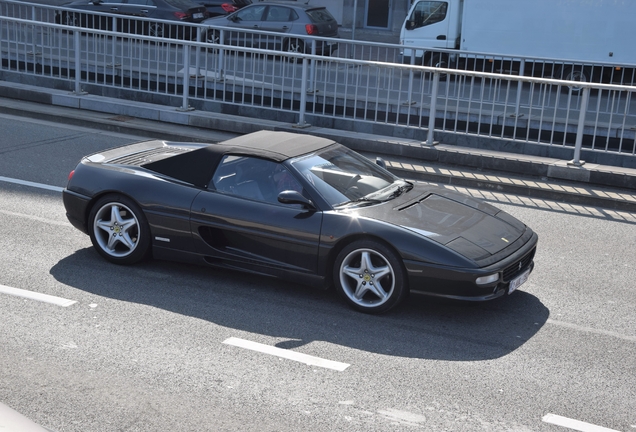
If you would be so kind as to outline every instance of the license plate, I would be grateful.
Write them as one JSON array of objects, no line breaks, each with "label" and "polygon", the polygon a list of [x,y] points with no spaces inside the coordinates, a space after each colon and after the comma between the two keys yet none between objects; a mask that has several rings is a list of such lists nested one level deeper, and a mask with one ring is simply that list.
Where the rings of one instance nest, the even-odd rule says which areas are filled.
[{"label": "license plate", "polygon": [[519,276],[511,281],[509,285],[508,295],[512,293],[517,289],[524,283],[527,281],[530,273],[529,269],[523,273]]},{"label": "license plate", "polygon": [[199,19],[203,18],[203,13],[194,13],[193,16],[194,19]]}]

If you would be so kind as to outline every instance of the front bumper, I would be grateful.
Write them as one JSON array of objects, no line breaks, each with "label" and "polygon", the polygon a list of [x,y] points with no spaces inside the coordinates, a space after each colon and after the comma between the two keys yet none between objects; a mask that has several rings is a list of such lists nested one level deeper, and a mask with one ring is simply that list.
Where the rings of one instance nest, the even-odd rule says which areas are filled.
[{"label": "front bumper", "polygon": [[[463,300],[484,301],[500,297],[509,292],[510,282],[526,272],[532,273],[534,266],[534,256],[536,251],[537,237],[534,233],[532,238],[519,250],[502,260],[487,267],[475,269],[461,269],[435,266],[425,263],[414,261],[405,261],[411,292],[417,292],[432,296]],[[499,280],[490,284],[478,285],[475,282],[478,277],[496,273],[500,274]]]}]

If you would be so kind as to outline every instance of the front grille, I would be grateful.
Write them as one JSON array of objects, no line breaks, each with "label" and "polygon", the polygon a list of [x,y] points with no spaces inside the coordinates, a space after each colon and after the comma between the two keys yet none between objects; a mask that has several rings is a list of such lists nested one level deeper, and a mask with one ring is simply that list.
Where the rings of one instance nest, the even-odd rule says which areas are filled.
[{"label": "front grille", "polygon": [[536,248],[533,248],[532,250],[519,260],[514,263],[506,268],[503,272],[503,278],[504,282],[508,282],[513,279],[518,275],[525,271],[532,261],[536,251]]},{"label": "front grille", "polygon": [[111,164],[119,164],[140,166],[160,159],[164,159],[166,156],[179,154],[188,151],[189,149],[174,147],[159,147],[161,148],[152,149],[133,154],[127,155],[108,161]]}]

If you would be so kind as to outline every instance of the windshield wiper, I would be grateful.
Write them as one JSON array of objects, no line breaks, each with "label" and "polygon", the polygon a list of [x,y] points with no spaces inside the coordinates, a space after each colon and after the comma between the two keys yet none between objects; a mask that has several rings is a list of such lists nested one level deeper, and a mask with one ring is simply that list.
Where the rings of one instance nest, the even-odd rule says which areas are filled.
[{"label": "windshield wiper", "polygon": [[413,184],[409,182],[405,182],[407,183],[401,186],[397,186],[399,187],[387,197],[387,200],[389,200],[397,197],[409,191],[413,188]]},{"label": "windshield wiper", "polygon": [[341,203],[335,206],[335,207],[339,207],[357,204],[372,205],[381,203],[384,201],[378,199],[363,197],[359,197],[361,198],[356,198],[356,199]]}]

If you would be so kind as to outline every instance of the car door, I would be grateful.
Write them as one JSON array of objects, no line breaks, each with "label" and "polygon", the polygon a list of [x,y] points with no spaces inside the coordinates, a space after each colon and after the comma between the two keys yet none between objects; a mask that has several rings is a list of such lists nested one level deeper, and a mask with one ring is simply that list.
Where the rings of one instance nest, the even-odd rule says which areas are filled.
[{"label": "car door", "polygon": [[235,29],[231,31],[226,31],[225,39],[229,44],[250,47],[254,46],[258,47],[260,36],[247,33],[244,30],[259,30],[262,20],[266,5],[260,4],[255,4],[241,9],[230,16],[223,25]]},{"label": "car door", "polygon": [[239,267],[252,269],[259,268],[265,273],[281,269],[313,274],[317,272],[318,253],[323,212],[304,208],[297,204],[282,204],[277,201],[278,193],[283,190],[295,190],[303,192],[299,182],[280,164],[269,160],[239,155],[226,155],[217,168],[209,188],[198,195],[192,204],[191,215],[191,226],[194,237],[197,241],[197,252]]},{"label": "car door", "polygon": [[[260,24],[260,30],[279,33],[288,33],[291,29],[293,19],[297,17],[296,13],[289,7],[278,5],[270,5],[267,9]],[[269,49],[278,49],[281,45],[282,38],[271,36],[263,36],[258,47]]]}]

